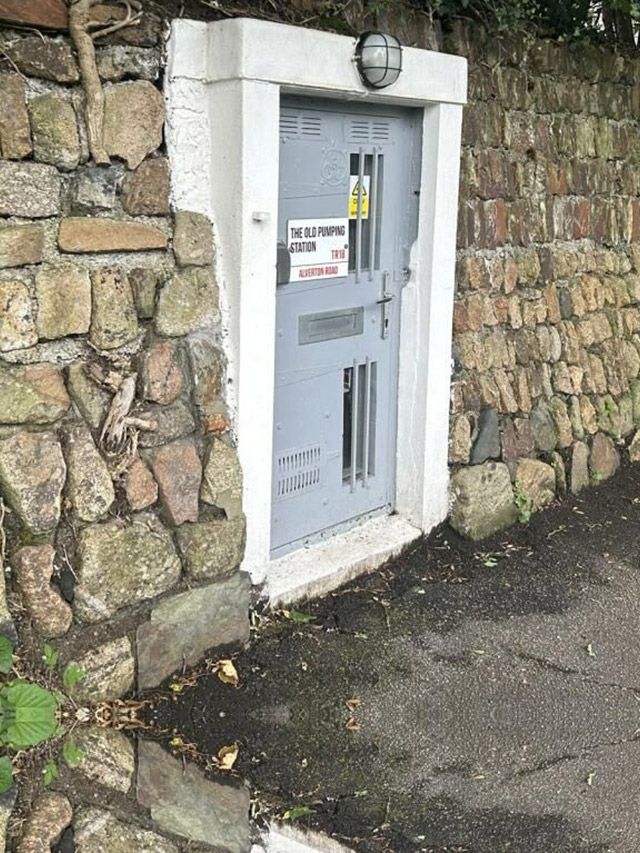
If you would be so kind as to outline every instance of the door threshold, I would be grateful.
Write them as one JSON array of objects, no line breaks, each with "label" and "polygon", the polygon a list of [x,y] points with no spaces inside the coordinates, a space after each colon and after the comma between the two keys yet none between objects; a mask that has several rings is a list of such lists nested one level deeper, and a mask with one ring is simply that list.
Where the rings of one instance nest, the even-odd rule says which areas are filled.
[{"label": "door threshold", "polygon": [[411,542],[420,537],[422,531],[398,515],[388,515],[371,519],[346,532],[335,535],[328,539],[300,549],[270,561],[267,573],[267,592],[271,607],[294,603],[304,599],[322,596],[359,575],[375,570],[388,560],[396,556]]},{"label": "door threshold", "polygon": [[268,835],[258,844],[253,847],[251,853],[353,853],[352,848],[348,848],[338,842],[334,839],[317,832],[299,827],[282,823],[272,823],[269,827]]}]

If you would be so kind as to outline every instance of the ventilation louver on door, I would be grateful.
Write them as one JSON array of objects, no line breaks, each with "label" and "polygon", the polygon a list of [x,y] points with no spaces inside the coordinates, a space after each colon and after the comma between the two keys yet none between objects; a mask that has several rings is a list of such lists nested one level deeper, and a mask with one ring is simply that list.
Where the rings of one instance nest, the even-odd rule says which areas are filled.
[{"label": "ventilation louver on door", "polygon": [[390,140],[390,125],[388,121],[382,120],[351,119],[349,123],[348,137],[349,141],[360,142],[384,142]]},{"label": "ventilation louver on door", "polygon": [[323,479],[324,456],[321,444],[306,447],[287,450],[279,454],[276,461],[276,499],[284,499],[320,487]]},{"label": "ventilation louver on door", "polygon": [[302,113],[286,113],[282,112],[280,116],[280,134],[281,138],[290,138],[294,139],[307,138],[318,139],[323,137],[322,117],[317,115]]}]

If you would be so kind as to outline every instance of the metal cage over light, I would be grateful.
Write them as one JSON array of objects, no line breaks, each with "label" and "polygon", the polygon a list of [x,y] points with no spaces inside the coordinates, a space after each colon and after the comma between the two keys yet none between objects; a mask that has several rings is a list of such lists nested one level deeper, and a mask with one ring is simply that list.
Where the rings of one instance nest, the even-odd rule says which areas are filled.
[{"label": "metal cage over light", "polygon": [[402,48],[397,38],[390,34],[374,31],[362,33],[356,45],[355,58],[360,76],[365,85],[374,89],[384,88],[396,82],[402,69]]}]

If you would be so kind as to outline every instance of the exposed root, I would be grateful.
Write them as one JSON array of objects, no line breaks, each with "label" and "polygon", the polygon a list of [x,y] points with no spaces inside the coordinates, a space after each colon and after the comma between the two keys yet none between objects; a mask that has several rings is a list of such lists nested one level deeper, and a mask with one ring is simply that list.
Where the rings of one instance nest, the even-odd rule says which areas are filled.
[{"label": "exposed root", "polygon": [[123,379],[113,398],[100,438],[100,443],[108,453],[117,453],[123,449],[125,441],[127,424],[126,419],[135,397],[136,374]]},{"label": "exposed root", "polygon": [[137,457],[138,441],[138,430],[134,428],[127,430],[127,439],[124,447],[120,454],[108,458],[108,466],[113,482],[117,481],[125,475]]},{"label": "exposed root", "polygon": [[[117,0],[120,5],[124,5],[126,12],[124,19],[115,22],[91,33],[92,39],[96,39],[110,34],[128,26],[134,26],[139,24],[142,16],[142,3],[138,0]],[[100,24],[92,23],[89,28],[100,26]]]},{"label": "exposed root", "polygon": [[127,416],[125,419],[125,427],[134,428],[149,431],[154,431],[157,429],[157,425],[155,421],[143,418],[132,416]]},{"label": "exposed root", "polygon": [[93,362],[87,366],[86,371],[91,378],[100,385],[102,385],[113,393],[116,393],[120,386],[123,378],[121,373],[111,370],[106,370],[96,362]]},{"label": "exposed root", "polygon": [[0,571],[4,565],[6,552],[6,533],[4,529],[4,523],[6,512],[6,508],[3,500],[0,496]]},{"label": "exposed root", "polygon": [[138,712],[149,706],[149,701],[135,701],[116,700],[112,702],[102,702],[93,709],[93,720],[96,725],[103,728],[113,728],[117,730],[138,730],[152,728],[149,724],[138,718]]},{"label": "exposed root", "polygon": [[31,87],[31,84],[29,80],[21,71],[15,62],[2,46],[0,44],[0,54],[3,60],[9,63],[15,73],[27,84]]},{"label": "exposed root", "polygon": [[119,5],[125,6],[126,14],[122,20],[112,22],[106,26],[91,20],[91,8],[103,0],[70,0],[69,13],[69,32],[76,50],[86,102],[87,133],[90,152],[96,164],[106,165],[111,162],[104,143],[104,93],[97,67],[94,40],[125,27],[139,24],[142,13],[142,6],[139,0],[118,0]]},{"label": "exposed root", "polygon": [[139,430],[154,431],[159,427],[153,419],[130,414],[131,409],[135,402],[136,374],[134,373],[122,379],[122,374],[112,370],[106,371],[97,364],[92,364],[87,370],[93,379],[114,393],[110,408],[104,423],[100,437],[99,444],[106,457],[112,479],[116,481],[126,473],[137,457]]},{"label": "exposed root", "polygon": [[104,94],[97,68],[95,49],[92,36],[89,31],[91,25],[90,14],[92,6],[96,4],[97,0],[72,0],[69,9],[69,31],[76,50],[86,102],[86,114],[88,141],[90,152],[96,164],[105,165],[111,162],[104,144]]}]

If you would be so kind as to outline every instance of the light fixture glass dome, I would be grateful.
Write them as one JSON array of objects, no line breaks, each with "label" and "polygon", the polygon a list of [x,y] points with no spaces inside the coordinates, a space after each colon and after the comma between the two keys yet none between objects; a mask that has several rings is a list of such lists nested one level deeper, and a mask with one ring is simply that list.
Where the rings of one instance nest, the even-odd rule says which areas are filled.
[{"label": "light fixture glass dome", "polygon": [[402,69],[402,49],[400,43],[396,37],[386,33],[378,32],[366,32],[359,38],[356,48],[356,59],[359,73],[365,85],[371,88],[378,89],[384,88],[396,82]]}]

